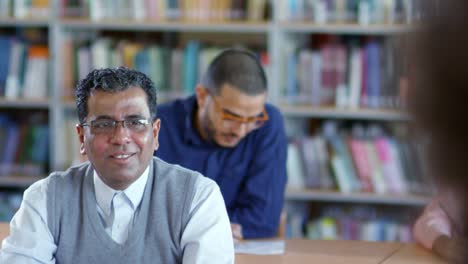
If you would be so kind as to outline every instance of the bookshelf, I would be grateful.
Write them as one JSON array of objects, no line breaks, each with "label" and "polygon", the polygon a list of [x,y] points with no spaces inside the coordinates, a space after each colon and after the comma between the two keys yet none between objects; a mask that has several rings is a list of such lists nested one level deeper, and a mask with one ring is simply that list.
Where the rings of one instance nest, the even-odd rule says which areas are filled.
[{"label": "bookshelf", "polygon": [[357,203],[383,205],[382,204],[388,205],[422,206],[427,204],[430,200],[427,196],[410,194],[405,195],[364,193],[353,193],[345,194],[335,191],[331,191],[316,189],[288,189],[285,195],[285,199],[292,201],[330,202],[347,203]]},{"label": "bookshelf", "polygon": [[43,176],[4,176],[0,177],[0,188],[15,188],[13,189],[21,188],[21,189],[29,187],[32,184],[42,178],[46,176],[45,175]]},{"label": "bookshelf", "polygon": [[49,108],[50,104],[50,100],[46,99],[10,99],[0,98],[0,108],[22,109],[42,109],[46,110]]},{"label": "bookshelf", "polygon": [[410,121],[410,116],[406,113],[400,110],[388,109],[390,110],[360,109],[355,109],[339,108],[331,106],[327,107],[322,107],[303,105],[295,106],[284,104],[280,104],[279,106],[283,114],[289,117],[317,118],[330,119],[344,119],[367,120],[390,121]]},{"label": "bookshelf", "polygon": [[139,21],[117,20],[108,19],[96,22],[89,19],[77,18],[64,18],[59,21],[63,27],[70,29],[92,29],[96,30],[133,31],[149,31],[172,32],[206,32],[215,33],[219,32],[226,33],[268,33],[271,27],[271,24],[267,22],[262,23],[260,22],[255,23],[249,22],[220,22],[215,24],[206,22],[186,22],[164,21],[153,22],[149,21],[137,22]]},{"label": "bookshelf", "polygon": [[[355,108],[305,104],[285,100],[286,81],[288,47],[291,42],[299,42],[305,38],[313,38],[317,35],[359,36],[369,38],[377,37],[383,39],[389,38],[410,32],[413,28],[404,23],[373,23],[366,25],[361,25],[354,21],[330,23],[317,23],[304,19],[300,21],[285,18],[279,1],[269,1],[271,8],[269,18],[265,20],[216,20],[212,21],[192,20],[154,20],[150,19],[138,20],[128,18],[122,19],[105,19],[97,20],[86,17],[62,15],[63,11],[60,7],[63,1],[50,0],[50,15],[46,18],[24,18],[0,17],[0,29],[31,28],[47,29],[48,46],[50,51],[49,66],[49,80],[50,92],[47,98],[39,99],[0,99],[0,110],[9,112],[20,111],[46,111],[50,128],[49,141],[50,153],[48,163],[49,171],[35,177],[0,176],[0,189],[13,187],[20,189],[26,187],[50,171],[65,169],[72,162],[63,146],[74,148],[70,142],[73,138],[73,119],[75,103],[69,100],[64,99],[65,89],[71,89],[65,83],[66,69],[71,66],[63,61],[62,54],[65,45],[70,38],[86,36],[85,42],[90,42],[103,32],[112,33],[113,42],[124,39],[126,35],[155,34],[159,39],[152,44],[176,46],[181,44],[172,42],[175,37],[180,41],[199,36],[212,36],[225,42],[235,38],[236,43],[243,43],[246,36],[255,39],[253,46],[260,46],[268,53],[269,101],[279,106],[286,119],[321,120],[377,121],[386,123],[411,121],[411,117],[398,107],[381,107],[375,108],[359,107]],[[293,202],[318,203],[336,202],[345,204],[356,203],[377,205],[382,204],[394,206],[412,206],[421,207],[427,202],[427,198],[421,195],[391,194],[380,195],[367,193],[344,194],[333,191],[306,189],[295,190],[287,189],[285,200]],[[163,96],[168,91],[161,91]],[[147,44],[147,38],[142,43]]]},{"label": "bookshelf", "polygon": [[397,34],[406,33],[410,32],[412,29],[411,27],[405,24],[397,25],[388,25],[384,24],[368,25],[364,26],[356,23],[330,24],[319,24],[308,22],[280,22],[279,28],[283,31],[289,33],[314,33],[329,34],[352,35],[383,35],[381,36]]},{"label": "bookshelf", "polygon": [[44,27],[44,28],[49,26],[49,19],[39,18],[20,18],[22,19],[7,17],[9,18],[1,18],[0,16],[0,28],[11,27]]}]

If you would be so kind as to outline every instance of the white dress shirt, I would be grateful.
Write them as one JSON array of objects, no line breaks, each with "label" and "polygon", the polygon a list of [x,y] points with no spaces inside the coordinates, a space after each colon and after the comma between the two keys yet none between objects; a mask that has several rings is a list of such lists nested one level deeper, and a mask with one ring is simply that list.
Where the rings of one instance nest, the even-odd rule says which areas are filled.
[{"label": "white dress shirt", "polygon": [[[183,263],[212,263],[215,258],[217,263],[234,263],[233,241],[229,221],[222,196],[218,187],[215,182],[205,177],[199,177],[195,184],[195,193],[190,212],[192,216],[183,232],[180,244],[183,250]],[[47,223],[47,208],[46,203],[47,187],[43,179],[31,185],[25,192],[22,204],[10,223],[10,236],[3,241],[0,253],[0,263],[31,264],[55,264],[54,256],[57,248]],[[138,180],[123,191],[116,191],[105,184],[94,171],[94,185],[96,196],[96,206],[106,232],[115,242],[123,244],[132,230],[135,210],[141,202],[149,172],[149,166]]]}]

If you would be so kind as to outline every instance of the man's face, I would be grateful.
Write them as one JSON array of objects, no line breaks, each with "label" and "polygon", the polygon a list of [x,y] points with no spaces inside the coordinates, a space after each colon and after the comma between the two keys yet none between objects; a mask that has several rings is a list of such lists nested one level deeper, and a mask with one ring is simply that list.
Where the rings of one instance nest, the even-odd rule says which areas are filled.
[{"label": "man's face", "polygon": [[[88,100],[88,114],[86,118],[86,122],[87,126],[77,126],[77,130],[81,144],[81,152],[86,155],[101,178],[110,188],[121,190],[126,188],[137,179],[141,176],[152,158],[154,150],[158,149],[158,134],[160,127],[160,119],[152,123],[146,95],[143,89],[139,87],[133,87],[124,91],[115,93],[111,93],[100,91],[94,91],[90,96]],[[99,122],[103,120],[113,120],[117,121],[126,120],[149,120],[148,124],[137,130],[131,126],[124,127],[122,122],[118,123],[114,129],[104,132],[89,126],[94,120]]]},{"label": "man's face", "polygon": [[247,95],[227,84],[222,87],[220,95],[212,95],[206,92],[205,99],[200,101],[203,105],[200,105],[200,126],[204,131],[208,139],[224,147],[234,147],[250,132],[255,128],[252,123],[248,123],[225,118],[229,116],[240,119],[255,118],[263,115],[264,111],[264,106],[266,98],[266,93],[258,95],[252,96]]}]

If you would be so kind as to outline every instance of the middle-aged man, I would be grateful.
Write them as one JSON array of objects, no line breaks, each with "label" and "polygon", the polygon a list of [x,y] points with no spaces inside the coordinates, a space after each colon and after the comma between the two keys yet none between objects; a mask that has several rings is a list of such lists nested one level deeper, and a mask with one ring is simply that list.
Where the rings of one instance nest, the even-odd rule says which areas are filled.
[{"label": "middle-aged man", "polygon": [[287,143],[282,116],[276,108],[265,102],[267,95],[267,81],[263,70],[256,57],[249,52],[241,50],[229,49],[224,51],[213,60],[203,78],[196,88],[194,96],[162,105],[157,109],[163,125],[160,132],[161,145],[155,155],[165,160],[200,172],[218,183],[224,198],[231,223],[234,239],[249,238],[271,237],[276,235],[283,203],[284,190],[286,182],[286,169]]},{"label": "middle-aged man", "polygon": [[4,240],[0,254],[0,263],[165,263],[234,263],[233,244],[229,220],[219,188],[213,181],[197,173],[153,157],[153,151],[158,148],[158,135],[160,128],[160,120],[156,118],[156,91],[151,80],[142,73],[124,68],[94,70],[79,83],[76,92],[78,114],[80,122],[77,128],[82,154],[86,154],[90,161],[61,172],[56,172],[32,185],[25,193],[23,203],[11,222],[10,236]]}]

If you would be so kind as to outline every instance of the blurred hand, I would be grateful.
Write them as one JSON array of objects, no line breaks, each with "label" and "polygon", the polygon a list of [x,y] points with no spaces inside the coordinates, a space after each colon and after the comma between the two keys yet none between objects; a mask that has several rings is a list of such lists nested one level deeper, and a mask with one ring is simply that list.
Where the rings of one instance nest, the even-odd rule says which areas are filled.
[{"label": "blurred hand", "polygon": [[240,224],[232,223],[231,223],[231,228],[234,241],[235,242],[237,242],[243,239],[242,230],[242,226]]},{"label": "blurred hand", "polygon": [[440,206],[437,200],[433,200],[425,209],[423,213],[417,220],[414,226],[413,231],[414,238],[418,242],[423,246],[428,249],[432,249],[435,241],[439,237],[444,235],[450,238],[451,234],[451,224],[449,219],[447,215],[444,211]]}]

